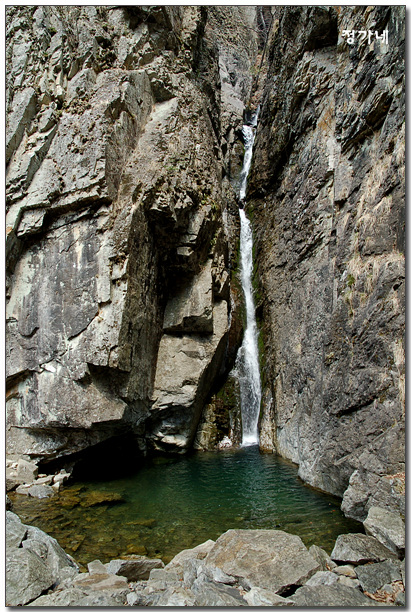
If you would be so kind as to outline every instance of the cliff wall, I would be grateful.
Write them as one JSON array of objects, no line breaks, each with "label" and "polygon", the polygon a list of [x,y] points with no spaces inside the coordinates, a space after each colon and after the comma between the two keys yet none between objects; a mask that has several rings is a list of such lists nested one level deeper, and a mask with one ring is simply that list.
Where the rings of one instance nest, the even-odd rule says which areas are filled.
[{"label": "cliff wall", "polygon": [[[364,519],[371,504],[402,508],[401,483],[395,475],[404,470],[404,280],[404,234],[405,212],[404,173],[405,127],[404,77],[405,7],[375,7],[298,7],[276,8],[268,49],[268,74],[264,91],[249,187],[248,210],[253,219],[256,243],[256,264],[259,287],[259,311],[264,342],[264,400],[261,437],[262,444],[299,464],[299,473],[306,482],[344,498],[342,508],[352,517]],[[350,46],[342,30],[388,31],[388,43],[358,36]]]},{"label": "cliff wall", "polygon": [[[230,298],[230,270],[238,239],[236,202],[228,177],[231,151],[238,137],[228,132],[226,116],[235,114],[239,123],[249,92],[249,66],[255,49],[254,34],[247,26],[253,18],[252,10],[233,7],[226,13],[233,27],[242,28],[241,50],[232,40],[222,59],[205,7],[9,7],[7,11],[7,392],[7,448],[9,455],[48,459],[64,456],[126,431],[133,431],[141,451],[148,445],[182,450],[191,444],[204,402],[215,376],[231,366],[240,334],[230,334],[230,322],[236,319],[236,305]],[[240,69],[235,80],[221,80],[220,72],[230,70],[233,52]]]}]

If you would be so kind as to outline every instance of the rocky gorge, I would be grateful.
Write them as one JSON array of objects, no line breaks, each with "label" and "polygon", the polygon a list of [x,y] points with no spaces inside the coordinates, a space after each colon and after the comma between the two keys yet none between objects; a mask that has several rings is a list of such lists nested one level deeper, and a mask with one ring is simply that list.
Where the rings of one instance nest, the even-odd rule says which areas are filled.
[{"label": "rocky gorge", "polygon": [[[246,320],[240,273],[240,225],[238,191],[244,152],[242,129],[260,107],[245,205],[254,232],[254,280],[262,397],[258,429],[261,452],[277,453],[296,464],[303,482],[341,498],[344,514],[364,523],[367,534],[342,534],[330,555],[280,530],[232,530],[173,559],[168,565],[146,557],[90,563],[86,573],[50,537],[7,512],[8,585],[9,605],[145,606],[344,605],[404,604],[405,429],[404,424],[405,382],[405,181],[405,7],[15,6],[7,8],[6,245],[7,488],[35,497],[57,495],[75,465],[90,453],[112,454],[122,447],[137,468],[148,454],[222,449],[241,444],[241,404],[236,365]],[[349,44],[345,31],[372,33]]]}]

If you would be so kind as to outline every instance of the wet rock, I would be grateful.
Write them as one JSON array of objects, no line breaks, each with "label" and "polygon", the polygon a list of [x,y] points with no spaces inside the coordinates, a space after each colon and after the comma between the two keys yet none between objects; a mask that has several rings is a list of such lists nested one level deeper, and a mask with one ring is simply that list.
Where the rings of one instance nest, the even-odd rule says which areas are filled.
[{"label": "wet rock", "polygon": [[384,585],[389,584],[395,581],[402,581],[402,577],[400,569],[399,563],[391,560],[364,565],[356,567],[356,574],[360,582],[362,589],[370,593],[374,593]]},{"label": "wet rock", "polygon": [[330,557],[335,561],[341,563],[349,563],[356,565],[372,562],[377,562],[395,558],[395,554],[389,550],[373,537],[361,534],[341,534],[337,539],[333,550]]},{"label": "wet rock", "polygon": [[296,607],[311,607],[315,608],[322,607],[346,607],[369,606],[376,606],[381,605],[372,600],[358,590],[338,584],[329,586],[322,585],[312,586],[303,586],[295,592],[291,599],[293,600]]},{"label": "wet rock", "polygon": [[403,558],[405,550],[405,525],[403,520],[399,514],[385,509],[373,506],[369,511],[366,519],[364,522],[364,526],[366,533],[376,538],[385,546],[397,554],[399,558]]},{"label": "wet rock", "polygon": [[106,570],[111,574],[113,574],[126,577],[129,582],[142,580],[146,580],[150,577],[150,573],[153,569],[164,568],[164,563],[159,559],[152,559],[142,556],[135,555],[126,559],[120,559],[112,560],[107,564],[105,566]]},{"label": "wet rock", "polygon": [[314,574],[320,567],[310,554],[298,536],[291,535],[281,531],[269,530],[229,530],[218,539],[206,559],[205,566],[221,568],[227,575],[236,577],[238,582],[248,588],[257,587],[266,588],[276,593],[280,594],[292,585],[302,584]]}]

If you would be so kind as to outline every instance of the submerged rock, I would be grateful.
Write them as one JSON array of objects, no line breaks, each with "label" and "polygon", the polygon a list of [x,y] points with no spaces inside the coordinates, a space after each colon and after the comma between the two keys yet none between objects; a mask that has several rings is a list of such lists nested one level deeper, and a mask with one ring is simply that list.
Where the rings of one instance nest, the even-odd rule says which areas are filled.
[{"label": "submerged rock", "polygon": [[124,502],[124,498],[118,493],[102,491],[87,491],[87,493],[83,494],[80,505],[85,508],[100,505],[110,505],[122,503]]}]

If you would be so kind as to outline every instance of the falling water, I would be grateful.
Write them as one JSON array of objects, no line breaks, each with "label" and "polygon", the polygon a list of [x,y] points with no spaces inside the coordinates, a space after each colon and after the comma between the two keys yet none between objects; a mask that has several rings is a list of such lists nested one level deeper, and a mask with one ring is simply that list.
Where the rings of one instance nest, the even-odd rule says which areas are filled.
[{"label": "falling water", "polygon": [[248,173],[250,169],[257,117],[257,112],[251,125],[243,125],[243,132],[245,147],[245,151],[243,168],[241,173],[239,190],[241,231],[240,235],[241,279],[245,299],[246,317],[246,326],[242,345],[238,354],[236,366],[240,387],[242,422],[242,442],[243,446],[258,444],[258,422],[261,398],[261,388],[258,352],[258,333],[255,314],[255,306],[252,286],[253,254],[252,228],[244,209],[244,202],[246,191]]}]

